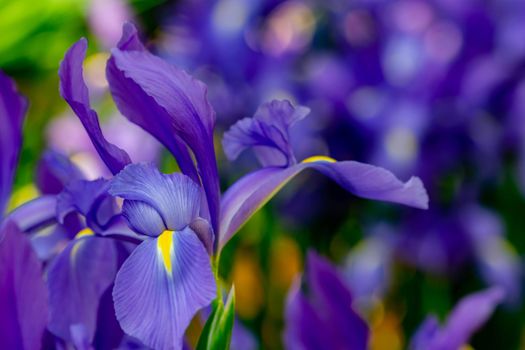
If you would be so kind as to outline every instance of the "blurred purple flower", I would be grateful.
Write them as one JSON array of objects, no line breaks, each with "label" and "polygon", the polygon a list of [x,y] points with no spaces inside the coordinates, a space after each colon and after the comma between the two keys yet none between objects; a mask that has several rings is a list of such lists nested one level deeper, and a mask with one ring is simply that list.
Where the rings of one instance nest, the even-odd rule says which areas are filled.
[{"label": "blurred purple flower", "polygon": [[421,325],[411,340],[410,349],[415,350],[451,350],[458,349],[467,344],[470,338],[490,317],[494,310],[504,297],[503,291],[499,288],[495,287],[490,289],[468,295],[459,301],[448,317],[446,323],[440,327],[437,319],[433,316],[429,316]]},{"label": "blurred purple flower", "polygon": [[286,348],[291,350],[302,349],[308,350],[313,349],[349,349],[362,350],[367,349],[369,330],[367,324],[352,307],[353,298],[350,291],[336,269],[327,261],[313,252],[309,252],[306,265],[306,270],[303,280],[306,291],[302,291],[298,280],[289,292],[286,307],[286,327],[284,335],[284,341]]}]

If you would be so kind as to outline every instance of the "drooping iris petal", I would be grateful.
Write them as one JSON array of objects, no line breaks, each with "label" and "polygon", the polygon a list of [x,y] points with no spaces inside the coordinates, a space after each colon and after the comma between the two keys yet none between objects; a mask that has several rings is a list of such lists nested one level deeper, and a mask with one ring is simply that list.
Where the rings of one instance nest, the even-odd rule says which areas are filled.
[{"label": "drooping iris petal", "polygon": [[27,102],[16,90],[14,82],[0,71],[0,219],[5,211],[8,198],[11,192],[16,167],[22,142],[22,127],[27,107]]},{"label": "drooping iris petal", "polygon": [[50,317],[49,330],[56,335],[67,341],[71,341],[71,327],[78,325],[84,326],[90,343],[93,338],[96,330],[97,312],[101,296],[113,282],[117,271],[117,262],[115,242],[110,239],[96,237],[92,235],[88,235],[76,239],[70,242],[57,258],[53,260],[48,272],[47,283],[49,291]]},{"label": "drooping iris petal", "polygon": [[308,108],[300,106],[294,108],[288,100],[274,100],[260,106],[252,118],[246,118],[239,121],[235,124],[224,134],[223,143],[224,150],[227,156],[231,160],[236,159],[243,150],[253,147],[256,154],[263,166],[288,166],[296,163],[295,157],[291,145],[290,140],[289,129],[293,124],[302,119],[311,111]]},{"label": "drooping iris petal", "polygon": [[48,261],[63,250],[71,238],[63,225],[55,224],[39,230],[30,236],[32,246],[39,259],[42,261]]},{"label": "drooping iris petal", "polygon": [[91,108],[89,98],[89,93],[83,78],[83,71],[82,66],[87,47],[87,41],[83,38],[77,42],[67,51],[59,69],[60,85],[60,93],[81,121],[91,140],[95,148],[110,171],[114,174],[118,173],[123,167],[131,162],[129,157],[125,151],[110,143],[104,138],[99,123],[97,113]]},{"label": "drooping iris petal", "polygon": [[311,159],[287,168],[271,167],[264,168],[249,174],[239,180],[227,190],[223,196],[221,204],[220,237],[220,246],[224,245],[231,237],[252,215],[275,195],[283,186],[304,169],[311,168],[315,169],[330,177],[349,192],[364,198],[379,200],[407,205],[419,208],[426,208],[428,204],[428,196],[419,178],[413,177],[404,183],[395,177],[391,172],[379,167],[353,161],[344,161],[340,162],[324,157]]},{"label": "drooping iris petal", "polygon": [[209,304],[215,298],[216,290],[214,276],[211,269],[209,256],[200,240],[188,227],[187,228],[179,232],[166,231],[159,237],[146,240],[137,247],[118,272],[113,293],[116,314],[122,328],[128,334],[138,339],[148,346],[157,349],[182,349],[183,335],[190,321],[199,309]]},{"label": "drooping iris petal", "polygon": [[[156,222],[160,214],[164,224],[164,229],[160,231],[146,233],[150,235],[159,235],[165,229],[180,230],[191,223],[199,214],[201,193],[199,186],[188,177],[179,173],[167,174],[161,174],[156,167],[151,164],[133,164],[128,166],[115,177],[111,181],[109,192],[113,195],[131,201],[140,201],[154,208],[156,212],[146,209],[144,205],[126,206],[124,214],[129,221],[132,227],[138,227],[143,231],[145,223],[140,221],[146,220],[145,214],[150,215],[148,227],[160,227],[160,223]],[[129,210],[134,210],[130,214]]]},{"label": "drooping iris petal", "polygon": [[57,194],[61,192],[67,184],[73,181],[80,180],[84,178],[81,170],[72,163],[69,158],[55,151],[46,151],[41,158],[37,167],[36,183],[39,189],[42,194]]},{"label": "drooping iris petal", "polygon": [[[215,123],[215,113],[207,98],[207,90],[205,85],[184,72],[146,51],[127,51],[115,49],[112,52],[112,60],[122,76],[133,82],[147,95],[151,97],[160,108],[164,109],[169,117],[169,120],[157,119],[160,128],[165,128],[171,136],[176,135],[192,150],[196,160],[201,180],[206,193],[212,226],[216,232],[218,228],[219,202],[219,196],[220,192],[213,140],[213,131]],[[121,100],[117,105],[121,106],[126,101]],[[126,114],[126,110],[122,110],[122,114]]]},{"label": "drooping iris petal", "polygon": [[[177,160],[181,171],[195,181],[199,181],[196,169],[188,149],[186,145],[171,126],[170,116],[166,110],[155,101],[153,97],[148,94],[136,83],[125,75],[115,64],[115,60],[112,56],[108,62],[106,69],[107,78],[109,83],[111,92],[114,100],[121,113],[125,116],[132,122],[138,125],[159,140],[174,156]],[[123,35],[118,45],[118,49],[124,51],[137,51],[141,52],[146,50],[138,37],[136,28],[132,25],[128,23],[123,27]]]},{"label": "drooping iris petal", "polygon": [[28,239],[13,222],[7,221],[0,229],[0,349],[23,349],[32,350],[41,348],[43,334],[47,324],[48,315],[47,302],[47,292],[42,275],[42,266],[32,249]]},{"label": "drooping iris petal", "polygon": [[284,335],[287,347],[291,349],[351,349],[362,350],[367,349],[369,331],[366,322],[352,309],[352,295],[339,274],[335,268],[311,251],[308,256],[305,279],[306,285],[305,292],[299,290],[298,284],[291,288],[286,307],[286,315],[287,327]]}]

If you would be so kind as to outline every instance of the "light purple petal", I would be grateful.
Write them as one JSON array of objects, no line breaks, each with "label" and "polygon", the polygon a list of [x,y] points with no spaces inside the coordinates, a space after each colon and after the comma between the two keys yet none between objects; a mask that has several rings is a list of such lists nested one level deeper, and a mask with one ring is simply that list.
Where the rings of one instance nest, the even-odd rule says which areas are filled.
[{"label": "light purple petal", "polygon": [[383,168],[363,163],[352,161],[329,162],[327,161],[313,161],[302,165],[316,169],[325,175],[331,178],[348,191],[360,197],[402,204],[422,209],[428,209],[428,196],[424,187],[420,179],[416,177],[412,177],[406,182],[402,182],[389,171]]},{"label": "light purple petal", "polygon": [[72,240],[64,250],[52,263],[48,271],[47,282],[49,290],[50,316],[49,331],[67,341],[71,341],[71,326],[80,325],[85,327],[86,333],[90,343],[93,338],[96,330],[97,312],[101,296],[113,282],[117,271],[117,259],[115,242],[110,239],[91,236],[87,236]]},{"label": "light purple petal", "polygon": [[32,246],[39,259],[44,262],[47,262],[63,250],[71,239],[65,227],[59,224],[54,224],[39,230],[30,236]]},{"label": "light purple petal", "polygon": [[198,310],[212,302],[216,295],[215,280],[211,269],[210,258],[199,238],[189,228],[179,232],[166,232],[159,237],[146,240],[138,246],[124,263],[117,276],[113,293],[117,318],[123,330],[128,334],[138,339],[148,346],[157,349],[181,349],[183,344],[183,335],[189,323]]},{"label": "light purple petal", "polygon": [[[149,212],[154,216],[150,219],[152,222],[150,227],[160,227],[159,223],[152,224],[160,216],[163,220],[165,229],[174,230],[179,230],[190,224],[199,214],[201,192],[199,186],[188,177],[179,173],[167,174],[161,174],[156,167],[151,164],[133,164],[128,166],[116,176],[112,179],[109,191],[112,195],[121,197],[126,200],[143,202],[155,209],[157,213]],[[158,232],[150,232],[149,235],[159,235],[162,231]],[[127,219],[132,219],[130,213],[126,213]],[[143,210],[141,214],[147,214]],[[141,220],[146,217],[141,216]]]},{"label": "light purple petal", "polygon": [[433,343],[432,349],[440,350],[451,349],[456,349],[466,344],[474,333],[486,323],[494,311],[497,305],[501,303],[504,297],[504,293],[502,289],[498,287],[494,287],[483,291],[472,294],[460,300],[449,316],[445,325],[443,326],[439,336]]},{"label": "light purple petal", "polygon": [[31,231],[39,227],[47,225],[54,222],[56,217],[56,209],[57,197],[53,195],[44,195],[28,202],[14,209],[8,216],[9,219],[15,222],[20,229],[25,232]]},{"label": "light purple petal", "polygon": [[19,349],[26,350],[40,349],[42,345],[42,337],[47,324],[48,313],[47,306],[47,292],[42,275],[42,266],[32,249],[28,238],[11,222],[5,222],[0,231],[0,349]]},{"label": "light purple petal", "polygon": [[295,107],[287,100],[274,100],[260,106],[252,118],[246,118],[239,121],[235,124],[224,134],[223,145],[225,153],[230,160],[236,159],[240,153],[249,148],[254,148],[255,152],[263,166],[288,166],[296,163],[290,141],[289,129],[293,124],[302,119],[309,113],[309,109],[301,106]]},{"label": "light purple petal", "polygon": [[123,167],[131,162],[129,157],[126,152],[114,145],[108,142],[104,137],[101,130],[97,114],[90,106],[88,89],[84,82],[82,66],[87,47],[87,43],[86,39],[81,39],[68,50],[60,66],[59,72],[60,80],[60,93],[81,121],[98,153],[110,171],[114,174],[118,173]]},{"label": "light purple petal", "polygon": [[[198,182],[198,175],[187,146],[171,126],[171,117],[164,108],[157,104],[153,97],[149,95],[133,80],[125,76],[124,72],[118,68],[115,63],[115,59],[111,57],[107,65],[106,73],[112,95],[115,102],[121,113],[132,122],[136,124],[151,134],[169,150],[177,160],[182,172],[194,180]],[[118,45],[118,49],[124,51],[146,51],[140,40],[135,27],[127,22],[123,29],[123,35]]]},{"label": "light purple petal", "polygon": [[140,234],[155,237],[167,229],[163,219],[155,208],[148,204],[142,201],[125,200],[122,209],[122,214],[132,229],[136,232]]},{"label": "light purple petal", "polygon": [[0,218],[4,215],[6,208],[7,201],[11,193],[16,167],[22,142],[22,127],[27,107],[27,102],[17,91],[14,82],[0,70]]},{"label": "light purple petal", "polygon": [[169,123],[162,119],[156,120],[162,123],[158,127],[163,127],[170,132],[170,135],[176,135],[186,143],[193,153],[198,167],[200,177],[205,191],[214,232],[218,230],[219,200],[220,192],[213,140],[213,131],[215,123],[215,112],[208,101],[206,86],[183,71],[146,51],[127,51],[114,49],[111,54],[116,67],[122,75],[131,80],[143,90],[144,94],[151,96],[159,108],[163,108],[169,117]]},{"label": "light purple petal", "polygon": [[346,161],[338,162],[321,159],[300,163],[287,168],[272,167],[264,168],[249,174],[239,180],[227,190],[222,199],[221,206],[220,233],[220,246],[223,246],[240,227],[259,209],[267,202],[289,181],[304,169],[313,168],[330,177],[349,192],[364,198],[379,200],[407,205],[419,208],[426,208],[428,204],[428,196],[419,178],[415,177],[404,183],[395,177],[391,172],[379,167],[353,161]]}]

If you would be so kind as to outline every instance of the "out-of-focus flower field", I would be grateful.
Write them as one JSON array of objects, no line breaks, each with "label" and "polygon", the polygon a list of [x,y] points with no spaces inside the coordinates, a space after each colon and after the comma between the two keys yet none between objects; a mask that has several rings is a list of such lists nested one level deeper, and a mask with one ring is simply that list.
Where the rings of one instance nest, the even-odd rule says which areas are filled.
[{"label": "out-of-focus flower field", "polygon": [[[268,349],[525,349],[524,259],[525,253],[525,0],[214,0],[0,0],[0,70],[12,79],[29,104],[15,176],[4,213],[1,200],[10,185],[0,176],[0,227],[22,206],[50,194],[59,195],[70,179],[63,179],[57,191],[53,157],[61,157],[61,172],[70,163],[83,181],[118,178],[108,185],[120,211],[131,208],[122,202],[148,202],[123,188],[141,176],[136,164],[112,170],[81,116],[85,103],[75,90],[75,51],[68,62],[65,53],[83,36],[89,43],[83,67],[85,84],[106,140],[127,152],[133,163],[152,162],[163,173],[183,172],[202,186],[201,196],[196,195],[193,217],[213,233],[209,243],[193,221],[177,227],[186,203],[176,208],[173,228],[164,215],[163,200],[124,217],[133,231],[142,235],[140,246],[173,231],[172,263],[159,247],[166,270],[177,269],[177,237],[193,230],[203,244],[188,260],[211,257],[210,278],[217,282],[219,306],[227,308],[226,298],[235,286],[234,329],[214,331],[231,335],[231,350]],[[0,327],[19,322],[21,339],[37,337],[35,348],[178,348],[182,343],[167,345],[141,329],[161,329],[144,310],[143,326],[136,326],[120,308],[118,282],[138,248],[122,242],[117,277],[103,277],[105,289],[80,280],[92,278],[79,273],[72,287],[55,287],[52,273],[63,251],[75,250],[75,245],[39,243],[44,234],[21,228],[39,260],[49,295],[50,316],[41,335],[27,336],[24,316],[10,322],[6,311]],[[201,98],[201,84],[151,58],[140,62],[135,36],[122,37],[124,23],[134,23],[147,50],[207,85],[205,96],[215,114],[215,124],[208,133],[209,120],[190,126],[185,113],[205,114],[210,111],[195,101]],[[211,299],[196,307],[171,290],[191,321],[186,330],[176,322],[168,334],[184,334],[184,347],[201,349],[206,328]],[[58,288],[97,300],[90,321],[55,320],[59,312],[76,314],[75,302],[59,304]],[[98,232],[89,222],[101,219],[83,211],[82,204],[71,204],[99,239],[113,240],[103,224]],[[10,270],[0,268],[0,306],[8,305]],[[188,172],[174,150],[178,136],[191,152]],[[10,135],[0,114],[0,150],[7,155]],[[163,233],[144,233],[149,217],[163,218]],[[171,189],[145,182],[135,187],[157,188],[171,204],[187,197],[169,197]],[[176,78],[181,95],[159,83],[163,76]],[[195,276],[195,288],[205,289],[207,279]],[[214,180],[218,181],[222,197],[213,197]],[[129,305],[150,297],[141,291]],[[180,268],[181,276],[205,272]],[[9,256],[0,252],[0,261],[9,266]],[[95,254],[85,260],[87,272],[91,259],[105,259]],[[100,319],[110,309],[111,325]],[[101,263],[92,274],[111,269]],[[0,113],[9,110],[5,101],[0,100]],[[253,171],[252,181],[237,181]],[[183,109],[171,110],[171,101]],[[125,288],[140,288],[140,281]],[[88,306],[77,314],[90,314]],[[63,274],[56,285],[66,284]]]}]

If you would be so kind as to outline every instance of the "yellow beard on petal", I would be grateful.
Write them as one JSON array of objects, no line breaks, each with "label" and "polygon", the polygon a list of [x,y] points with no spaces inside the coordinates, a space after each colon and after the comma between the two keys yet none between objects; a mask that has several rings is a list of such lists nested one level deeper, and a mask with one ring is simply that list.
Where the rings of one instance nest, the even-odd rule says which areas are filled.
[{"label": "yellow beard on petal", "polygon": [[157,238],[157,247],[162,259],[165,268],[167,272],[171,274],[172,270],[171,256],[170,255],[173,239],[173,231],[166,230]]},{"label": "yellow beard on petal", "polygon": [[309,163],[323,161],[327,162],[334,163],[337,161],[331,157],[318,155],[319,156],[314,156],[307,158],[302,161],[302,163]]},{"label": "yellow beard on petal", "polygon": [[94,235],[94,231],[89,228],[84,228],[84,229],[80,231],[76,234],[75,239],[81,238],[82,237]]}]

